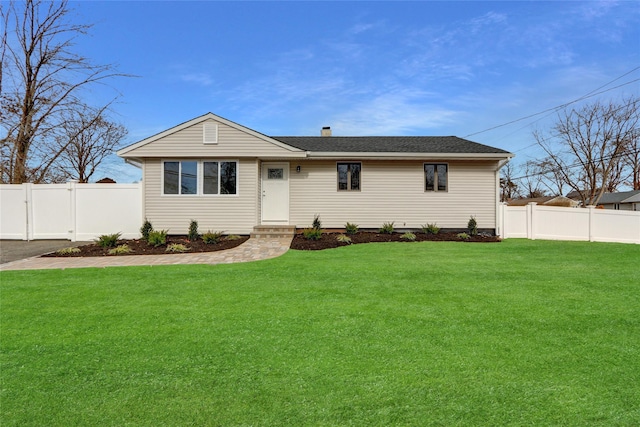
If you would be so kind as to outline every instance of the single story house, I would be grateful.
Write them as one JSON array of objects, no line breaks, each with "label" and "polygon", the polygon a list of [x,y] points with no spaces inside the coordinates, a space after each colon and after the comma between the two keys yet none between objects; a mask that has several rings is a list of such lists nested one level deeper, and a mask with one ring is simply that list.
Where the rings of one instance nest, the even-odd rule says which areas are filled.
[{"label": "single story house", "polygon": [[347,221],[364,228],[378,229],[384,222],[394,222],[397,229],[416,229],[427,223],[436,223],[444,229],[465,229],[470,216],[476,217],[480,229],[498,231],[499,170],[514,155],[506,151],[452,136],[440,137],[365,136],[359,137],[331,136],[331,128],[323,128],[320,136],[269,136],[213,114],[208,113],[126,147],[116,153],[127,161],[142,168],[143,184],[143,215],[158,229],[168,229],[170,234],[186,234],[190,220],[197,220],[200,230],[214,230],[247,235],[257,225],[292,225],[300,228],[309,227],[315,215],[319,215],[325,228],[342,228]]},{"label": "single story house", "polygon": [[635,190],[633,191],[611,193],[604,193],[598,202],[598,206],[601,206],[606,209],[636,211],[640,211],[640,190]]}]

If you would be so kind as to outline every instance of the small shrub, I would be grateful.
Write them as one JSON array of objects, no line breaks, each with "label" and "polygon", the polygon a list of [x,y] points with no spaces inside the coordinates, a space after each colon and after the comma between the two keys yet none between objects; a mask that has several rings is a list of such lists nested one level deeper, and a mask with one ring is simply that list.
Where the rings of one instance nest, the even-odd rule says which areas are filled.
[{"label": "small shrub", "polygon": [[379,232],[385,234],[392,234],[394,231],[394,222],[386,222],[379,228]]},{"label": "small shrub", "polygon": [[307,228],[303,230],[303,235],[305,239],[310,240],[320,240],[320,239],[322,235],[322,230],[319,228]]},{"label": "small shrub", "polygon": [[457,234],[457,238],[461,240],[465,240],[466,241],[470,239],[470,236],[466,233],[462,232]]},{"label": "small shrub", "polygon": [[126,244],[121,244],[123,245],[118,245],[118,246],[109,250],[108,253],[110,255],[123,255],[128,254],[132,252],[132,249]]},{"label": "small shrub", "polygon": [[345,229],[347,234],[349,234],[354,235],[358,233],[359,227],[357,224],[353,224],[348,222],[345,225]]},{"label": "small shrub", "polygon": [[341,243],[351,244],[352,242],[351,238],[348,236],[344,234],[339,234],[336,238],[337,241]]},{"label": "small shrub", "polygon": [[103,248],[115,247],[117,244],[117,240],[121,237],[121,233],[117,232],[119,233],[109,234],[99,236],[96,242],[97,245]]},{"label": "small shrub", "polygon": [[61,255],[71,255],[76,254],[81,252],[81,250],[79,248],[75,247],[68,247],[66,248],[62,248],[56,251],[56,254]]},{"label": "small shrub", "polygon": [[191,220],[189,228],[188,236],[188,240],[192,242],[197,241],[200,236],[198,232],[198,222],[195,220]]},{"label": "small shrub", "polygon": [[149,234],[152,230],[153,232],[153,227],[151,223],[148,219],[145,218],[145,220],[140,230],[141,235],[143,240],[148,241]]},{"label": "small shrub", "polygon": [[474,236],[478,234],[477,223],[477,222],[474,216],[471,216],[468,222],[467,227],[469,234],[469,235]]},{"label": "small shrub", "polygon": [[312,228],[318,230],[322,228],[322,224],[320,218],[320,217],[317,213],[314,217],[312,224]]},{"label": "small shrub", "polygon": [[226,236],[225,239],[226,240],[232,241],[241,239],[241,236],[233,234]]},{"label": "small shrub", "polygon": [[147,241],[149,245],[156,247],[166,244],[166,240],[168,231],[166,230],[160,230],[158,231],[154,230],[149,233],[149,235]]},{"label": "small shrub", "polygon": [[205,244],[215,244],[219,242],[222,237],[223,233],[224,232],[218,231],[212,232],[214,231],[209,230],[201,236],[202,239]]},{"label": "small shrub", "polygon": [[401,235],[401,239],[407,240],[410,241],[414,241],[416,240],[416,236],[415,234],[410,232],[407,232]]},{"label": "small shrub", "polygon": [[165,251],[167,252],[178,253],[182,253],[186,252],[190,250],[191,249],[182,244],[177,243],[173,243],[168,245]]},{"label": "small shrub", "polygon": [[438,234],[441,228],[435,223],[427,223],[426,225],[422,225],[422,231],[426,234],[431,234],[435,235]]}]

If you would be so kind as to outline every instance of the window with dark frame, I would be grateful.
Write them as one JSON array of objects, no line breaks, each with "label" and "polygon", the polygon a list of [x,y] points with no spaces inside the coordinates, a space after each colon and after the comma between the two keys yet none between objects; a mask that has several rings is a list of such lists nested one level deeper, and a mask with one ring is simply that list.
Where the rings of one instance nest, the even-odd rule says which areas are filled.
[{"label": "window with dark frame", "polygon": [[448,164],[424,164],[425,180],[425,191],[448,191]]},{"label": "window with dark frame", "polygon": [[338,184],[337,189],[340,191],[360,191],[360,181],[361,163],[357,162],[352,163],[337,163]]}]

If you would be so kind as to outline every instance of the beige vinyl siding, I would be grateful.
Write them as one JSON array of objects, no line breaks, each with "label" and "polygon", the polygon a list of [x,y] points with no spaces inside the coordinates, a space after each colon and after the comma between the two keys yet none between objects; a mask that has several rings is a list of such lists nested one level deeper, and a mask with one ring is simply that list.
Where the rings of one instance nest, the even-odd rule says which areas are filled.
[{"label": "beige vinyl siding", "polygon": [[[477,218],[479,228],[495,229],[496,204],[495,169],[498,163],[491,161],[472,162],[454,161],[362,161],[361,191],[337,191],[337,161],[317,161],[291,162],[290,184],[290,223],[299,227],[309,227],[315,214],[320,214],[324,228],[343,227],[346,222],[356,223],[363,228],[377,228],[387,221],[394,221],[397,228],[419,228],[421,224],[436,222],[442,228],[465,228],[471,214]],[[448,192],[424,192],[424,163],[448,163]],[[301,165],[301,172],[296,174],[295,167]]]},{"label": "beige vinyl siding", "polygon": [[152,222],[155,229],[168,229],[170,234],[187,234],[189,225],[191,219],[197,220],[201,233],[208,230],[221,231],[227,234],[249,234],[255,225],[259,223],[259,211],[256,198],[258,182],[258,160],[240,160],[238,164],[238,194],[225,196],[199,195],[162,195],[162,167],[160,159],[146,159],[144,170],[144,185],[145,189],[144,204],[145,217]]},{"label": "beige vinyl siding", "polygon": [[[246,157],[250,158],[292,155],[291,151],[219,122],[208,120],[181,130],[131,151],[126,157],[160,157],[164,158],[177,157],[231,157],[235,158]],[[205,123],[218,123],[218,144],[203,144],[203,128]]]}]

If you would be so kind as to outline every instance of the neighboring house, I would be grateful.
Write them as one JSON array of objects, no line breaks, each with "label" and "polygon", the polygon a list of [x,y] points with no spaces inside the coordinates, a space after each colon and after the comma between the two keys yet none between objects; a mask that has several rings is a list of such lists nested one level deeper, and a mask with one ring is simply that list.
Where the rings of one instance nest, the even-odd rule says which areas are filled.
[{"label": "neighboring house", "polygon": [[633,191],[612,193],[604,193],[597,205],[607,209],[623,210],[636,211],[640,211],[640,190]]},{"label": "neighboring house", "polygon": [[441,228],[464,229],[471,215],[476,217],[480,229],[496,230],[499,199],[499,169],[514,155],[506,151],[455,137],[332,137],[330,128],[323,128],[321,137],[271,137],[215,115],[208,113],[119,150],[117,154],[128,162],[141,167],[143,176],[143,215],[158,229],[168,229],[170,234],[185,234],[192,219],[198,221],[200,230],[214,230],[246,235],[257,225],[294,225],[301,228],[310,226],[315,214],[319,215],[325,228],[342,228],[346,222],[358,224],[361,228],[379,228],[383,222],[393,221],[397,229],[414,229],[425,223],[437,223]]},{"label": "neighboring house", "polygon": [[117,182],[111,178],[107,177],[106,177],[101,179],[97,181],[96,182],[96,183],[101,184],[114,184]]},{"label": "neighboring house", "polygon": [[567,207],[577,207],[580,203],[567,197],[561,196],[543,196],[545,197],[530,198],[526,198],[509,200],[507,203],[508,206],[524,206],[530,203],[534,202],[540,205],[548,206]]}]

